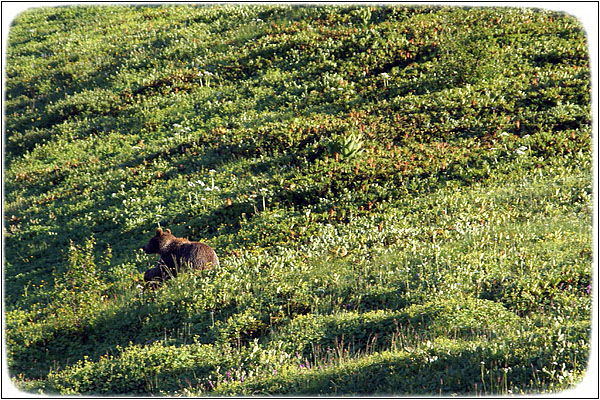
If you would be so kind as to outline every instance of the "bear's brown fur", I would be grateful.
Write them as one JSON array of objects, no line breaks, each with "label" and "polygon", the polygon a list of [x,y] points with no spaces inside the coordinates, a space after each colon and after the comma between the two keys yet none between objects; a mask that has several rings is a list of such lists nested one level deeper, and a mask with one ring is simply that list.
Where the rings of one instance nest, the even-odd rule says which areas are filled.
[{"label": "bear's brown fur", "polygon": [[147,254],[153,254],[157,253],[161,255],[158,265],[154,268],[147,270],[144,275],[144,281],[163,281],[176,276],[178,271],[184,268],[203,269],[208,269],[219,265],[219,261],[217,256],[213,249],[203,243],[190,241],[186,239],[175,237],[169,229],[163,230],[158,228],[155,236],[151,238],[147,245],[143,246],[143,251]]}]

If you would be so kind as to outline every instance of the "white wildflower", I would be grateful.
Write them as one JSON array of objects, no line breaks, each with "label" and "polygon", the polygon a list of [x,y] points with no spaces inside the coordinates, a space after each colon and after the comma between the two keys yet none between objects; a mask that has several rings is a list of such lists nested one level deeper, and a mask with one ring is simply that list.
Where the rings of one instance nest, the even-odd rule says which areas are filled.
[{"label": "white wildflower", "polygon": [[516,151],[515,149],[515,153],[517,153],[519,155],[524,155],[526,151],[528,148],[525,146],[520,146]]}]

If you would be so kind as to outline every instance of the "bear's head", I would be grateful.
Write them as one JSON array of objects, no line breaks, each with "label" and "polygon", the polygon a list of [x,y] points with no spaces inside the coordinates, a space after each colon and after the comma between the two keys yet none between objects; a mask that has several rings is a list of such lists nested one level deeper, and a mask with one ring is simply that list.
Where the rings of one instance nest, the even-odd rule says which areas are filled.
[{"label": "bear's head", "polygon": [[147,245],[142,247],[143,251],[147,254],[151,254],[158,253],[162,254],[167,252],[170,245],[174,238],[169,229],[167,229],[164,231],[160,228],[158,228],[155,236],[151,238]]}]

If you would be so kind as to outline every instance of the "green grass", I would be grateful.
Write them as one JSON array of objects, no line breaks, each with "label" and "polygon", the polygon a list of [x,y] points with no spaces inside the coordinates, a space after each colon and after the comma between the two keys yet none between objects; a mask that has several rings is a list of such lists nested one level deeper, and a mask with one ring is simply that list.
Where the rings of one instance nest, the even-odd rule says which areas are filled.
[{"label": "green grass", "polygon": [[[496,395],[558,392],[576,385],[584,375],[590,347],[592,242],[592,171],[590,81],[586,38],[577,19],[545,10],[505,8],[223,5],[219,6],[168,5],[37,8],[18,15],[10,30],[6,62],[4,208],[4,292],[7,361],[13,384],[27,392],[100,395],[390,395]],[[140,250],[159,225],[215,248],[222,266],[210,271],[184,273],[155,290],[141,290],[142,273],[157,261]]]}]

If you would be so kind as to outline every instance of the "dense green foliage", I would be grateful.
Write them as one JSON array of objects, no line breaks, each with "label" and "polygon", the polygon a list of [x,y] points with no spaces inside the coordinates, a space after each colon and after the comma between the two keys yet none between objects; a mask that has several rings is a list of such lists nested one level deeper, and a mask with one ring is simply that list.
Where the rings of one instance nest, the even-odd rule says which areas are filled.
[{"label": "dense green foliage", "polygon": [[[4,245],[4,297],[8,365],[15,384],[24,391],[71,394],[249,395],[254,394],[496,394],[558,391],[572,386],[584,375],[589,349],[592,245],[590,83],[586,39],[577,19],[555,12],[513,8],[214,6],[171,6],[157,7],[93,6],[32,9],[18,16],[11,27],[6,62]],[[157,261],[140,250],[158,226],[213,246],[222,261],[219,269],[182,274],[155,290],[142,288],[141,273]]]}]

